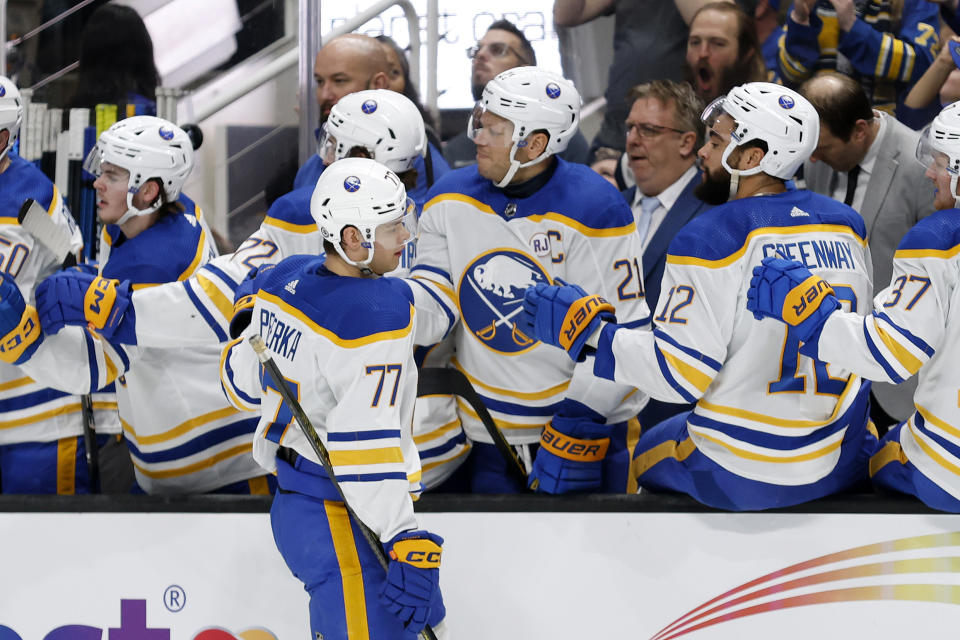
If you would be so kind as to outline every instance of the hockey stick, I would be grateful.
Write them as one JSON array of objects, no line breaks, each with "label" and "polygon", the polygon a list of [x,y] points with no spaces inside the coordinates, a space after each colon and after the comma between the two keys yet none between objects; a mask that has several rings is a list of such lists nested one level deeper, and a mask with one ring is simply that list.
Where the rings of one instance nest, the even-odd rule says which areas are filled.
[{"label": "hockey stick", "polygon": [[419,368],[417,396],[434,395],[446,395],[453,394],[461,397],[469,404],[484,426],[496,447],[505,460],[508,474],[523,487],[527,488],[527,473],[515,449],[511,446],[495,423],[479,396],[464,373],[454,368],[434,367]]},{"label": "hockey stick", "polygon": [[[350,517],[357,525],[381,566],[387,571],[389,560],[376,534],[363,523],[350,506],[336,477],[327,449],[299,403],[292,394],[278,366],[268,352],[264,342],[259,335],[253,335],[248,340],[258,358],[273,380],[283,400],[290,409],[295,420],[316,454]],[[423,640],[438,640],[428,624],[419,634]]]},{"label": "hockey stick", "polygon": [[[33,199],[26,199],[22,205],[18,214],[18,223],[45,247],[49,249],[63,266],[71,266],[76,263],[77,257],[70,253],[71,241],[69,233],[51,219],[45,208]],[[81,403],[82,425],[89,485],[91,493],[100,493],[99,454],[96,443],[94,414],[91,394],[81,394]]]}]

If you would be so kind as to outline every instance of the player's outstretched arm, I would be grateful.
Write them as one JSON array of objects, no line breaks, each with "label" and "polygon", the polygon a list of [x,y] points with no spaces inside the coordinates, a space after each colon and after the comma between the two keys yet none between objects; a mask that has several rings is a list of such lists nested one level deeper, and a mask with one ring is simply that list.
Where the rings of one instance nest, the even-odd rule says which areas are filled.
[{"label": "player's outstretched arm", "polygon": [[0,359],[11,364],[19,365],[28,360],[41,344],[44,338],[36,308],[27,305],[14,279],[5,272],[0,272],[0,323]]},{"label": "player's outstretched arm", "polygon": [[79,269],[68,269],[54,274],[42,282],[36,289],[37,310],[45,334],[55,334],[65,326],[72,325],[89,327],[99,332],[104,338],[123,344],[136,345],[136,317],[130,302],[130,286],[128,281],[121,282],[101,277]]},{"label": "player's outstretched arm", "polygon": [[588,339],[601,328],[603,321],[614,322],[614,307],[601,296],[588,294],[580,286],[564,284],[559,286],[540,283],[526,290],[518,328],[527,335],[532,335],[542,342],[564,349],[575,363],[585,360]]},{"label": "player's outstretched arm", "polygon": [[750,286],[747,296],[747,307],[758,320],[767,317],[774,318],[792,327],[791,331],[804,343],[816,342],[828,317],[840,307],[832,287],[825,281],[812,273],[798,261],[769,257],[763,260],[761,265],[754,268]]}]

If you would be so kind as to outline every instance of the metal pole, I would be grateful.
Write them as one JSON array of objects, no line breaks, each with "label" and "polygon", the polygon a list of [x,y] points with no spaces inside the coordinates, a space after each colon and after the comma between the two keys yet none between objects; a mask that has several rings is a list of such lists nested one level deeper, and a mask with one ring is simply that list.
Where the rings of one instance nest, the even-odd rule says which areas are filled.
[{"label": "metal pole", "polygon": [[438,97],[437,74],[439,32],[438,21],[438,0],[427,0],[427,80],[426,84],[427,108],[437,126],[440,127],[440,115],[438,107]]},{"label": "metal pole", "polygon": [[7,48],[7,32],[6,28],[7,8],[7,0],[0,0],[0,75],[6,76],[7,72],[6,68]]},{"label": "metal pole", "polygon": [[321,45],[320,11],[320,2],[316,0],[299,0],[298,42],[299,57],[298,76],[300,118],[299,129],[299,162],[301,166],[316,152],[316,140],[314,132],[319,122],[319,108],[314,91],[310,90],[313,86],[313,75],[314,59]]}]

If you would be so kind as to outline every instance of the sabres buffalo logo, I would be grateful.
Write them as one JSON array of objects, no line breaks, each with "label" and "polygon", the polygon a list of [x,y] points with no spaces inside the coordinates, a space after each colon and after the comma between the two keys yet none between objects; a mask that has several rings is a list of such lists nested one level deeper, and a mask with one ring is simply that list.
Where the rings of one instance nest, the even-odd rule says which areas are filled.
[{"label": "sabres buffalo logo", "polygon": [[158,131],[159,135],[163,140],[168,141],[173,139],[174,133],[172,129],[165,127],[160,127]]},{"label": "sabres buffalo logo", "polygon": [[370,99],[363,102],[361,106],[362,112],[366,114],[372,114],[377,110],[378,106],[377,101]]},{"label": "sabres buffalo logo", "polygon": [[519,251],[510,249],[498,249],[486,253],[474,259],[464,270],[459,287],[459,299],[463,322],[472,334],[486,346],[501,353],[512,354],[523,352],[537,344],[535,338],[525,335],[517,326],[517,316],[521,313],[524,294],[527,288],[540,283],[551,283],[550,278],[535,259]]},{"label": "sabres buffalo logo", "polygon": [[344,181],[343,185],[346,191],[351,193],[358,191],[361,185],[360,179],[356,176],[348,176]]}]

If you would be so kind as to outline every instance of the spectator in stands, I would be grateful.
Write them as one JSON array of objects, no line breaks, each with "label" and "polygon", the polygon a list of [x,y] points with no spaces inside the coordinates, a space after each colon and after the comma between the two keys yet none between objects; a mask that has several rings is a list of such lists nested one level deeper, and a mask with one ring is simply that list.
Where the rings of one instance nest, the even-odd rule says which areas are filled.
[{"label": "spectator in stands", "polygon": [[[894,251],[904,235],[921,219],[933,212],[933,195],[924,177],[925,167],[915,160],[919,134],[885,113],[872,108],[862,87],[851,77],[838,74],[827,74],[808,81],[801,87],[801,92],[813,105],[821,119],[819,144],[804,168],[807,188],[852,206],[864,218],[873,264],[873,283],[879,289],[890,283]],[[882,430],[897,421],[905,419],[913,412],[914,381],[897,387],[884,383],[874,383],[871,414],[877,427]]]},{"label": "spectator in stands", "polygon": [[614,53],[605,95],[607,102],[603,123],[591,146],[591,156],[600,147],[612,148],[622,152],[625,147],[624,123],[631,105],[626,96],[631,87],[655,79],[670,79],[681,82],[684,78],[684,53],[689,24],[697,10],[710,0],[680,0],[640,3],[633,0],[554,0],[553,12],[554,22],[557,27],[571,27],[586,23],[602,15],[614,15]]},{"label": "spectator in stands", "polygon": [[[626,153],[636,186],[624,191],[624,196],[631,205],[642,245],[642,268],[646,301],[653,313],[657,309],[668,246],[675,235],[688,221],[712,207],[694,196],[695,189],[702,181],[696,163],[696,153],[702,141],[703,125],[700,119],[703,103],[688,84],[665,80],[658,80],[634,87],[629,95],[633,102],[626,121]],[[692,405],[665,403],[652,398],[640,414],[641,425],[649,427],[675,414],[692,409]]]},{"label": "spectator in stands", "polygon": [[931,65],[911,89],[904,102],[905,106],[912,109],[923,109],[928,108],[932,105],[949,104],[960,99],[960,94],[956,90],[956,81],[949,82],[952,76],[955,80],[960,74],[950,50],[960,44],[960,37],[955,35],[945,42]]},{"label": "spectator in stands", "polygon": [[698,9],[691,21],[686,52],[686,66],[689,79],[700,98],[707,103],[737,86],[747,82],[766,80],[766,73],[755,28],[751,17],[737,5],[729,2],[712,2]]},{"label": "spectator in stands", "polygon": [[[320,126],[325,123],[334,104],[345,95],[366,89],[388,89],[390,81],[390,62],[382,44],[375,39],[366,35],[351,33],[332,39],[319,50],[315,61],[314,76],[317,83],[316,95],[320,108]],[[416,187],[408,191],[408,195],[416,200],[421,199],[434,181],[450,170],[438,148],[430,144],[427,159],[418,158],[414,165],[418,175]],[[294,189],[314,185],[324,169],[324,162],[318,154],[314,154],[298,171],[294,181]]]},{"label": "spectator in stands", "polygon": [[[70,107],[94,109],[97,104],[133,104],[136,115],[156,115],[156,88],[161,82],[155,63],[152,40],[141,17],[133,8],[112,3],[103,5],[93,12],[83,28],[78,68],[79,75],[77,89],[70,103]],[[120,117],[126,116],[121,110]]]},{"label": "spectator in stands", "polygon": [[939,109],[917,113],[903,108],[902,103],[909,89],[931,64],[938,42],[939,23],[936,6],[926,0],[905,0],[893,3],[883,0],[867,0],[861,4],[846,0],[796,0],[792,5],[785,27],[785,37],[779,41],[778,72],[787,86],[796,86],[821,71],[836,71],[852,76],[862,85],[873,107],[895,115],[910,126],[925,124]]},{"label": "spectator in stands", "polygon": [[385,35],[380,35],[375,37],[384,49],[388,59],[389,69],[389,89],[404,95],[416,105],[424,120],[427,138],[435,147],[440,148],[442,143],[432,117],[422,105],[419,94],[418,89],[411,80],[409,62],[403,49],[391,38]]},{"label": "spectator in stands", "polygon": [[[492,23],[485,34],[476,45],[468,49],[467,54],[472,61],[471,84],[472,94],[475,100],[480,100],[485,85],[493,78],[503,71],[517,67],[536,65],[536,56],[531,44],[524,34],[510,21],[502,19]],[[465,130],[446,142],[444,148],[445,156],[454,168],[476,164],[476,146]],[[560,157],[570,162],[587,163],[588,144],[579,130]]]},{"label": "spectator in stands", "polygon": [[621,184],[619,177],[621,173],[620,169],[620,165],[622,154],[614,149],[605,148],[600,150],[599,149],[589,167],[620,190],[627,188],[625,184]]}]

